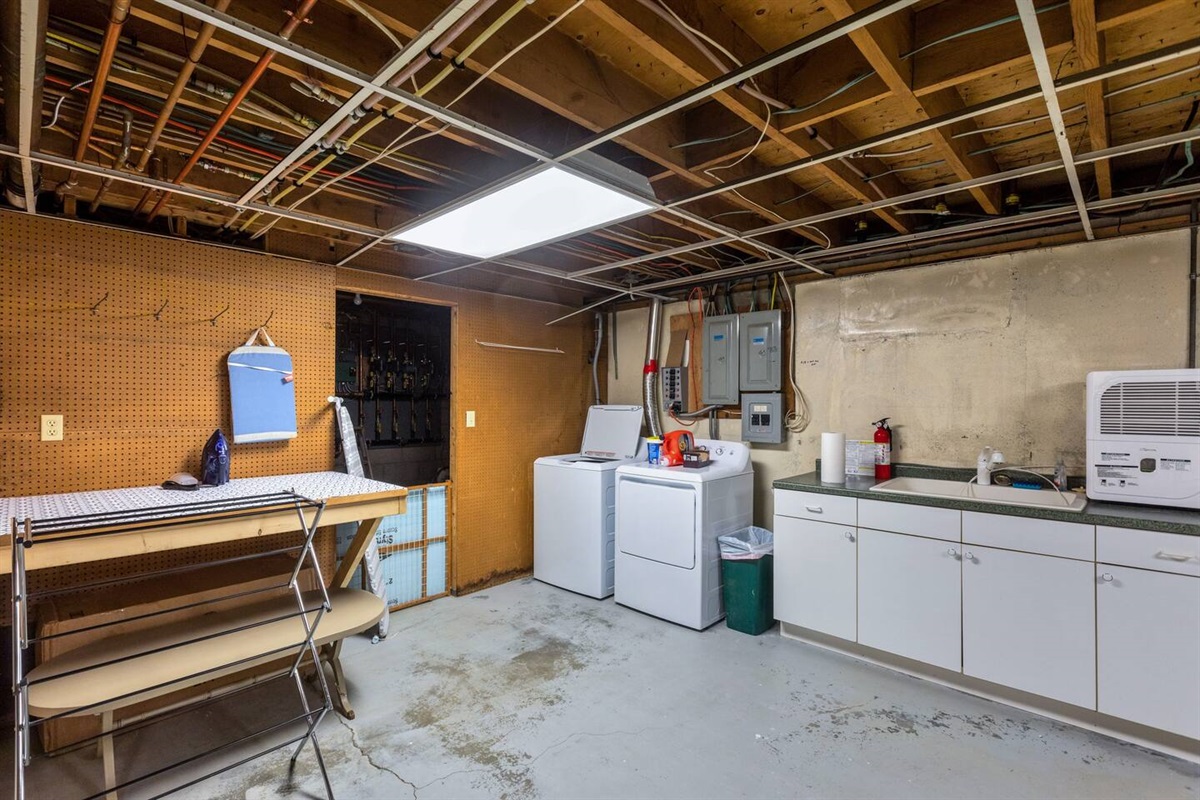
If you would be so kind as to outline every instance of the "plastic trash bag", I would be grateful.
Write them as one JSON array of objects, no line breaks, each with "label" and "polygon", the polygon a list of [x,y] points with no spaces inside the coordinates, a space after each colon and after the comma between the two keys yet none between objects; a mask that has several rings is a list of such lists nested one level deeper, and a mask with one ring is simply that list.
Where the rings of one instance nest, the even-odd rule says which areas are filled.
[{"label": "plastic trash bag", "polygon": [[718,537],[721,559],[726,560],[754,560],[773,554],[773,533],[769,530],[755,526],[751,526],[730,534]]},{"label": "plastic trash bag", "polygon": [[217,486],[222,485],[229,481],[230,471],[230,452],[228,443],[221,431],[217,429],[209,438],[202,451],[201,466],[201,483],[205,485]]}]

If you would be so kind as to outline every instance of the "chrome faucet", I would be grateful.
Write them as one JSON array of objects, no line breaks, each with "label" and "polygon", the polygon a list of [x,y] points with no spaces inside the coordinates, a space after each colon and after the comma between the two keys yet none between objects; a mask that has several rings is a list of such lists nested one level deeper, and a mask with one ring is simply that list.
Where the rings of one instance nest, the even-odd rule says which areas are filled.
[{"label": "chrome faucet", "polygon": [[977,467],[976,484],[986,486],[991,484],[991,473],[1005,464],[1004,454],[989,445],[984,447],[980,452],[977,458]]}]

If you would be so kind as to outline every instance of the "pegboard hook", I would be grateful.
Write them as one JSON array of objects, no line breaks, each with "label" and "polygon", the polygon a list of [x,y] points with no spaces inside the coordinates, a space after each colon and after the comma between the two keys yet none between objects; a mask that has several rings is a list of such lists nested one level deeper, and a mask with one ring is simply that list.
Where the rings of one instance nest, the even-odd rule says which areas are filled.
[{"label": "pegboard hook", "polygon": [[92,315],[97,315],[99,307],[107,300],[109,296],[109,292],[105,292],[107,293],[99,300],[95,304],[90,307],[90,311]]},{"label": "pegboard hook", "polygon": [[162,313],[167,307],[170,301],[165,299],[162,305],[153,315],[156,321],[161,321],[161,317]]},{"label": "pegboard hook", "polygon": [[270,314],[266,320],[258,327],[265,328],[273,318],[274,310],[271,310]]},{"label": "pegboard hook", "polygon": [[209,320],[211,325],[214,326],[216,325],[218,319],[228,311],[230,306],[226,304],[226,307],[219,312],[213,317]]}]

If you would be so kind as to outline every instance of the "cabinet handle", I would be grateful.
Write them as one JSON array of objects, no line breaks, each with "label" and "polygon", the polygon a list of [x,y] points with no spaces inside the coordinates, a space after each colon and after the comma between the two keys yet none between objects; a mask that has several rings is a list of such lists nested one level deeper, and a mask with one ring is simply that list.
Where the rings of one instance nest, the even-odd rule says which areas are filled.
[{"label": "cabinet handle", "polygon": [[1101,580],[1104,582],[1111,582],[1114,580],[1114,576],[1110,573],[1103,573],[1101,576]]},{"label": "cabinet handle", "polygon": [[807,506],[806,504],[805,509],[812,513],[823,513],[823,508],[819,506]]},{"label": "cabinet handle", "polygon": [[949,548],[947,551],[947,555],[951,557],[957,559],[961,559],[957,550],[953,548]]},{"label": "cabinet handle", "polygon": [[848,542],[854,542],[855,538],[853,532],[849,531],[844,531],[844,535]]},{"label": "cabinet handle", "polygon": [[974,562],[978,559],[974,556],[972,552],[968,551],[969,552],[965,552],[963,556],[966,561]]},{"label": "cabinet handle", "polygon": [[1155,558],[1179,562],[1184,562],[1193,560],[1192,556],[1184,554],[1175,554],[1160,550],[1155,554]]}]

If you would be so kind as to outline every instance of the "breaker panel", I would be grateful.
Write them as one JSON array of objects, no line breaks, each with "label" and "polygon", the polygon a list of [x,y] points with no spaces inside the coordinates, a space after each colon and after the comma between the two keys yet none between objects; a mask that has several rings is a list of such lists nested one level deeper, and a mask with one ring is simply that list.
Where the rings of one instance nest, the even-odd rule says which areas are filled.
[{"label": "breaker panel", "polygon": [[739,401],[739,315],[719,315],[705,318],[703,325],[703,381],[701,401],[706,405],[737,405]]},{"label": "breaker panel", "polygon": [[773,392],[781,390],[782,334],[782,315],[780,309],[741,314],[739,323],[740,345],[739,361],[740,369],[739,384],[742,392]]},{"label": "breaker panel", "polygon": [[750,442],[779,444],[784,441],[782,393],[749,393],[742,395],[742,440]]}]

